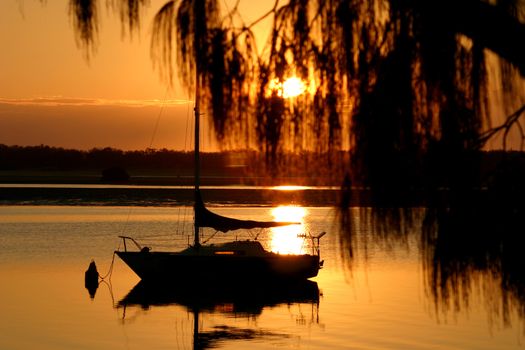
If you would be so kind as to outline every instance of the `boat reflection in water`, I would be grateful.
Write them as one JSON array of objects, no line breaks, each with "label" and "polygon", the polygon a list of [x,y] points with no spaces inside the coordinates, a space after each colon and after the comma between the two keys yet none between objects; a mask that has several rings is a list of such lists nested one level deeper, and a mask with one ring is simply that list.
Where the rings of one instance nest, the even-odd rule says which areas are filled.
[{"label": "boat reflection in water", "polygon": [[261,283],[253,282],[247,283],[213,284],[202,282],[195,282],[191,284],[172,285],[152,283],[141,281],[115,306],[123,309],[123,318],[126,319],[126,309],[132,307],[139,307],[146,310],[152,307],[160,307],[174,305],[181,305],[193,314],[193,349],[204,349],[217,347],[217,343],[232,340],[249,340],[269,338],[288,338],[289,335],[280,330],[275,331],[253,328],[242,328],[219,325],[205,331],[201,329],[199,319],[204,314],[221,314],[238,318],[252,318],[260,316],[265,308],[271,308],[281,305],[311,305],[313,322],[318,322],[318,312],[320,293],[317,283],[309,280],[302,280],[289,283]]}]

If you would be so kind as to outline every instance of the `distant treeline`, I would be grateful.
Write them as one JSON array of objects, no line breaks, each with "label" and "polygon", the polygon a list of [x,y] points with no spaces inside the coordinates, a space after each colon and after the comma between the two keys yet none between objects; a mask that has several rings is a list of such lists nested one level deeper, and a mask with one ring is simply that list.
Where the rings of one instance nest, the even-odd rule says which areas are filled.
[{"label": "distant treeline", "polygon": [[[136,175],[154,175],[183,176],[192,175],[194,167],[194,153],[164,149],[152,149],[127,151],[111,148],[95,148],[86,151],[44,146],[9,146],[0,144],[0,171],[15,172],[39,171],[52,172],[88,171],[100,173],[105,169],[119,167],[130,173],[132,177]],[[240,152],[213,152],[201,154],[201,175],[209,176],[242,177],[245,183],[264,184],[340,185],[348,170],[333,165],[348,159],[348,154],[337,154],[332,157],[308,153],[284,156],[279,163],[267,166],[264,154],[252,151]],[[405,178],[391,178],[390,187],[412,187],[419,188],[440,186],[451,187],[457,180],[459,185],[471,187],[500,186],[525,187],[525,152],[488,151],[468,153],[455,160],[437,156],[412,167],[407,173],[412,175]],[[359,174],[351,174],[354,186],[368,186],[359,180]]]},{"label": "distant treeline", "polygon": [[[194,153],[164,149],[153,149],[125,151],[108,147],[88,150],[77,150],[46,146],[9,146],[0,144],[0,170],[6,173],[0,180],[5,182],[37,180],[33,178],[28,180],[28,176],[55,176],[49,173],[58,173],[87,172],[101,174],[104,170],[118,168],[125,170],[135,182],[138,177],[151,176],[192,176],[194,169]],[[245,184],[269,185],[282,184],[339,184],[341,177],[326,166],[328,159],[314,154],[288,155],[284,157],[276,164],[268,165],[264,154],[252,150],[247,151],[201,152],[201,176],[206,177],[236,177],[235,184],[239,183],[239,178]],[[18,173],[23,174],[24,178],[13,178]],[[73,173],[67,176],[79,176]],[[61,177],[58,181],[64,181]]]},{"label": "distant treeline", "polygon": [[[87,151],[52,147],[44,145],[36,146],[8,146],[0,144],[0,170],[57,170],[61,171],[78,170],[101,170],[106,168],[118,166],[127,169],[175,170],[180,169],[192,170],[194,166],[194,156],[192,152],[175,151],[166,149],[154,149],[127,151],[111,148],[94,148]],[[217,169],[224,168],[227,162],[228,155],[223,153],[201,153],[202,167]]]}]

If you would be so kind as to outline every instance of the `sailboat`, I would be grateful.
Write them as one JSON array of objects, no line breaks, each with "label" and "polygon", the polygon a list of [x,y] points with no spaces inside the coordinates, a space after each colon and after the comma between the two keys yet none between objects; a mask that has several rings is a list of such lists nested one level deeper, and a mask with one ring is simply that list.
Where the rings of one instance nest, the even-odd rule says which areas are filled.
[{"label": "sailboat", "polygon": [[[297,280],[316,277],[324,262],[320,260],[319,241],[324,232],[312,238],[312,254],[303,254],[295,255],[274,253],[265,249],[258,240],[238,240],[219,244],[201,245],[200,240],[200,227],[212,228],[221,232],[225,232],[243,229],[266,228],[297,224],[293,222],[277,222],[242,220],[227,217],[216,214],[207,209],[202,199],[200,189],[200,140],[199,133],[200,125],[199,100],[198,93],[195,104],[194,157],[195,166],[194,183],[194,243],[185,249],[178,252],[153,251],[148,247],[143,247],[131,237],[119,236],[123,241],[124,250],[115,252],[142,280],[172,282],[178,279],[201,279],[225,281],[230,280],[276,279]],[[138,251],[127,250],[127,241],[131,241],[138,249]]]}]

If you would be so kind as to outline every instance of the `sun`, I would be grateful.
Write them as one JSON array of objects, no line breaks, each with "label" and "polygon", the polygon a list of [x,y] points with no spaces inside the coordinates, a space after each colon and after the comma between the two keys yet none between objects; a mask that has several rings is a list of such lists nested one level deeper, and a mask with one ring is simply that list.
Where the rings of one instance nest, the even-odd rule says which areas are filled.
[{"label": "sun", "polygon": [[273,79],[269,84],[268,88],[269,94],[275,92],[278,96],[286,99],[296,97],[306,92],[307,87],[304,81],[296,76],[293,76],[288,78],[282,82],[278,79]]},{"label": "sun", "polygon": [[291,77],[289,78],[283,82],[282,91],[283,89],[283,98],[290,98],[298,96],[302,94],[306,91],[306,87],[305,84],[300,78],[296,77]]}]

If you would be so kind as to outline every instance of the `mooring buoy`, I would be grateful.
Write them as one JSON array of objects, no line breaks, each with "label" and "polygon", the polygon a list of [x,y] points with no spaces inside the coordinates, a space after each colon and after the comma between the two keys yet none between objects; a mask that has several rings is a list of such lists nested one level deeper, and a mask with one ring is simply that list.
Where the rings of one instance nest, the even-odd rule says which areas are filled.
[{"label": "mooring buoy", "polygon": [[90,295],[91,299],[94,299],[95,294],[98,287],[99,281],[99,274],[94,260],[92,260],[89,265],[88,269],[85,272],[85,287],[88,291]]}]

